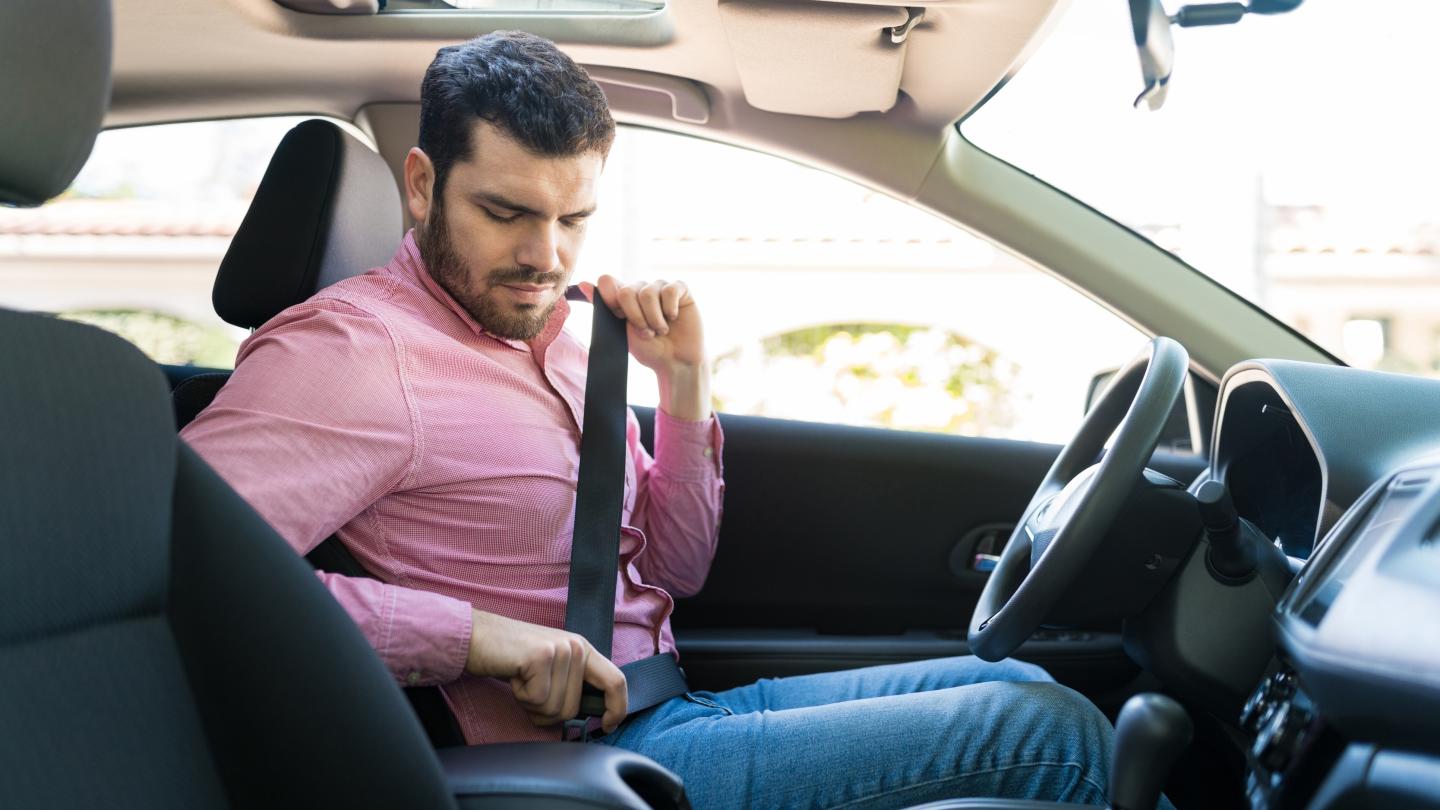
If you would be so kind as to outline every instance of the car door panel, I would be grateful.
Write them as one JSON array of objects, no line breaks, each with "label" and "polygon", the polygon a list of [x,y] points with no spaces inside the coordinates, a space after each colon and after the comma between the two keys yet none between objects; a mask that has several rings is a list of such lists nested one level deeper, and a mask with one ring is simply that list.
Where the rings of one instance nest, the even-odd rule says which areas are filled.
[{"label": "car door panel", "polygon": [[[1037,443],[852,427],[723,414],[726,497],[719,545],[706,586],[698,595],[679,601],[673,621],[686,670],[697,688],[722,688],[758,678],[967,654],[963,630],[987,576],[968,567],[976,537],[1014,524],[1060,447]],[[1045,665],[1062,680],[1090,692],[1130,679],[1136,669],[1124,658],[1117,633],[1048,633],[1025,647],[1019,656]],[[1160,454],[1151,465],[1181,480],[1191,480],[1204,466],[1202,457]],[[653,411],[636,408],[648,443]]]}]

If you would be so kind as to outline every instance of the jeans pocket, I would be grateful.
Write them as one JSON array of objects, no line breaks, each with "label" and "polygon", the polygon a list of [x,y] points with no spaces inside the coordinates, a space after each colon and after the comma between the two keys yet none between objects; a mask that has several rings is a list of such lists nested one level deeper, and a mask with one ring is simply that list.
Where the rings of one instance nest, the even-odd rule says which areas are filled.
[{"label": "jeans pocket", "polygon": [[704,696],[702,693],[686,692],[680,696],[690,703],[717,710],[728,716],[734,715],[733,711],[721,705],[717,702],[709,697]]}]

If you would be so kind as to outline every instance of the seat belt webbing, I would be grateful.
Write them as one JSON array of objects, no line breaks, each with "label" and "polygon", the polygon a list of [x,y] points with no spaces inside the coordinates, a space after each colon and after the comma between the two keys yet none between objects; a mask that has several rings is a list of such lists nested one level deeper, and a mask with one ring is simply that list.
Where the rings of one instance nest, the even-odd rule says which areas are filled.
[{"label": "seat belt webbing", "polygon": [[[595,301],[587,373],[565,627],[587,639],[599,654],[611,658],[626,448],[626,404],[628,348],[625,322],[600,301]],[[672,655],[662,653],[620,667],[627,678],[630,714],[640,711],[688,691],[684,677]],[[603,694],[587,684],[577,720],[604,714]],[[565,295],[571,300],[587,300],[577,287],[571,287]]]},{"label": "seat belt webbing", "polygon": [[[598,300],[594,306],[585,395],[565,624],[565,629],[585,637],[602,656],[611,657],[620,522],[624,490],[625,410],[628,363],[626,324]],[[573,286],[567,297],[579,293]]]}]

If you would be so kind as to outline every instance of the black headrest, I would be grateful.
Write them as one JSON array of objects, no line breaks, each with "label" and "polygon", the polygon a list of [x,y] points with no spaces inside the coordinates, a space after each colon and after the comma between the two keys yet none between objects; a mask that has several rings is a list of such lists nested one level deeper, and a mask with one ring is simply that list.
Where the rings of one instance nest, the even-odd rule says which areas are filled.
[{"label": "black headrest", "polygon": [[213,290],[214,309],[228,323],[247,328],[258,327],[283,310],[310,297],[319,289],[387,262],[401,242],[403,222],[399,192],[386,162],[375,152],[330,122],[314,119],[297,125],[282,139],[220,267]]},{"label": "black headrest", "polygon": [[36,206],[66,190],[83,166],[90,153],[109,101],[112,39],[110,0],[10,0],[0,3],[0,123],[0,205]]}]

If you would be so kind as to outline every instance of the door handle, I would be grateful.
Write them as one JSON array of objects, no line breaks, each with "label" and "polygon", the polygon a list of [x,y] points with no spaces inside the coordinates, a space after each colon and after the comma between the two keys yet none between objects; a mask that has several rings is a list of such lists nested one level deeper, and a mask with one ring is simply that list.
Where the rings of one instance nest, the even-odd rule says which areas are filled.
[{"label": "door handle", "polygon": [[977,553],[973,555],[970,566],[970,570],[987,574],[993,571],[998,564],[1001,556],[993,554]]},{"label": "door handle", "polygon": [[1014,530],[1014,524],[992,523],[975,527],[962,536],[953,548],[950,555],[950,568],[953,574],[965,579],[972,579],[977,576],[988,576],[998,563],[1000,554]]}]

